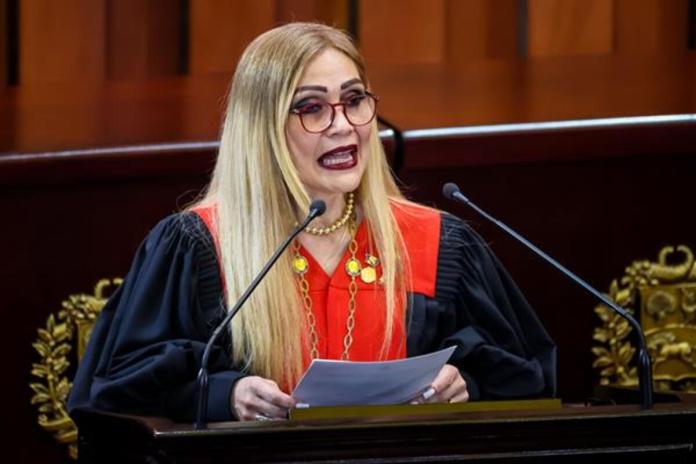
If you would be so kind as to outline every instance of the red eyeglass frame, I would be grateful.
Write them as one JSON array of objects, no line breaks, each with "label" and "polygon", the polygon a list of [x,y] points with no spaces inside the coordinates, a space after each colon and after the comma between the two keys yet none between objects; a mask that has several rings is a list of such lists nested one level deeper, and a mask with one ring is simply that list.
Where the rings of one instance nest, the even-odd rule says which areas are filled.
[{"label": "red eyeglass frame", "polygon": [[347,114],[345,108],[346,102],[340,102],[334,103],[324,102],[332,109],[331,117],[326,127],[320,130],[316,131],[309,130],[305,125],[304,120],[302,117],[303,113],[301,109],[295,108],[290,109],[289,112],[300,117],[301,124],[304,130],[310,133],[320,133],[326,131],[334,122],[336,114],[336,107],[343,106],[343,112],[346,119],[353,127],[361,127],[367,125],[375,118],[377,111],[377,106],[379,102],[379,97],[366,90],[363,94],[373,99],[374,103],[374,110],[370,119],[364,123],[358,124],[353,123]]}]

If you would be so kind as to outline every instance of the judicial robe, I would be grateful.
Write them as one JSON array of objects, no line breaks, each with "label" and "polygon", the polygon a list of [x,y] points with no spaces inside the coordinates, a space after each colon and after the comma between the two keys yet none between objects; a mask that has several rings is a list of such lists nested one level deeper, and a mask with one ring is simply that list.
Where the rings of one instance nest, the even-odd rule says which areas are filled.
[{"label": "judicial robe", "polygon": [[[110,299],[95,324],[85,355],[79,364],[68,404],[69,410],[90,409],[164,416],[187,422],[195,417],[196,378],[203,349],[214,328],[225,317],[225,301],[215,241],[205,214],[188,211],[165,218],[146,236],[122,285]],[[398,330],[389,357],[417,356],[449,346],[457,346],[449,362],[457,367],[466,380],[471,400],[546,397],[555,395],[555,346],[525,298],[485,242],[471,228],[453,215],[410,204],[392,208],[408,249],[411,266],[405,320],[405,346],[399,351]],[[340,272],[347,254],[333,276],[315,274],[310,284],[326,304],[319,304],[317,327],[322,341],[320,357],[339,358],[344,334],[347,282]],[[210,358],[209,398],[207,416],[210,421],[233,420],[229,399],[234,382],[246,374],[234,366],[229,355],[230,339],[228,333],[215,345]],[[369,344],[370,319],[364,317],[367,290],[378,288],[378,283],[360,283],[359,300],[351,359],[367,359],[379,344]],[[361,254],[369,244],[369,225],[363,224],[356,234]]]}]

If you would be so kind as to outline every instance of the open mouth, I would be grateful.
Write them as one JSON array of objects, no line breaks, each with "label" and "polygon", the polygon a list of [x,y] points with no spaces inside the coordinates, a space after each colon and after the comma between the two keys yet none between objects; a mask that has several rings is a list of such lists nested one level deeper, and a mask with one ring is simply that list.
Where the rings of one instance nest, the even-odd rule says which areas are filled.
[{"label": "open mouth", "polygon": [[320,165],[322,167],[326,169],[337,170],[349,169],[353,167],[357,164],[357,145],[350,145],[346,146],[338,147],[322,155],[317,161]]}]

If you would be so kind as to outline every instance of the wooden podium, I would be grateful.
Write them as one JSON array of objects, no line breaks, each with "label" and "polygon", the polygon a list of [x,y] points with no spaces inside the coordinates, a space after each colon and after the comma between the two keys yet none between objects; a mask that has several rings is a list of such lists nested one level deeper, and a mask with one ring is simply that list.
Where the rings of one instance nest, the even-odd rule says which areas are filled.
[{"label": "wooden podium", "polygon": [[655,405],[653,410],[643,411],[637,405],[576,407],[569,406],[547,409],[464,411],[429,413],[422,413],[413,405],[413,413],[390,416],[290,420],[243,423],[212,423],[207,430],[195,430],[191,424],[174,423],[162,418],[83,412],[76,417],[80,431],[79,453],[81,462],[214,463],[236,462],[358,462],[373,463],[396,462],[586,462],[598,458],[628,458],[634,463],[668,459],[663,463],[696,462],[696,404],[671,403]]}]

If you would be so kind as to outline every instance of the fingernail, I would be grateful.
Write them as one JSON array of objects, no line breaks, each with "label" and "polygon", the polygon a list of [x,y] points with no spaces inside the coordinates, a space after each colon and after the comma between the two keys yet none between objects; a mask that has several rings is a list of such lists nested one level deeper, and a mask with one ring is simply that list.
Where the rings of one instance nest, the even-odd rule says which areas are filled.
[{"label": "fingernail", "polygon": [[435,393],[435,389],[431,387],[429,389],[424,392],[423,391],[422,397],[426,400],[430,399]]},{"label": "fingernail", "polygon": [[310,405],[306,403],[296,403],[295,408],[302,409],[311,407],[310,406]]}]

